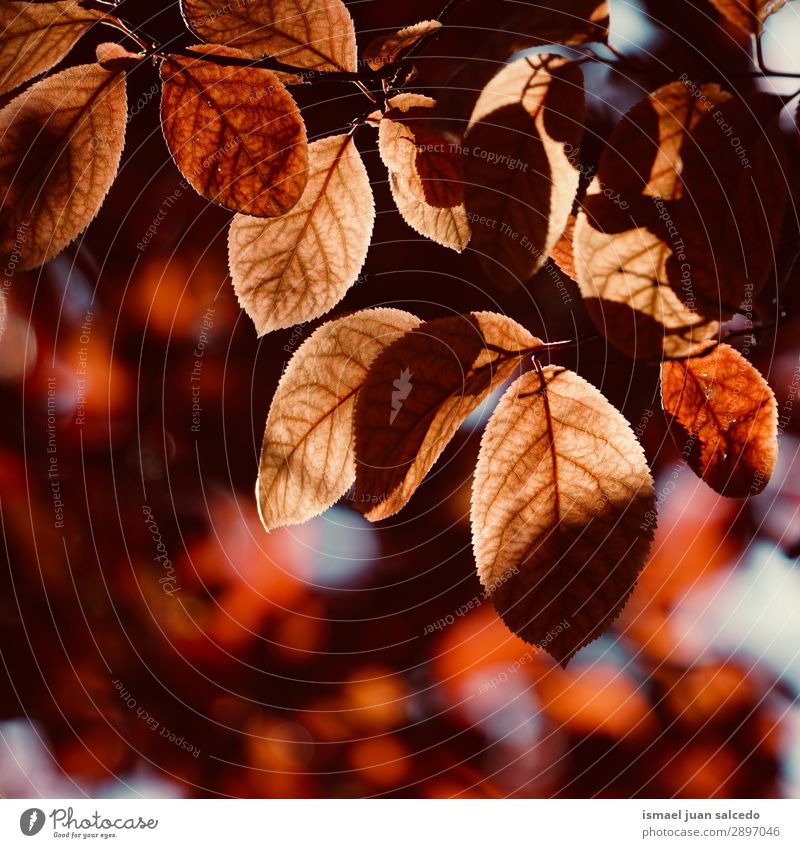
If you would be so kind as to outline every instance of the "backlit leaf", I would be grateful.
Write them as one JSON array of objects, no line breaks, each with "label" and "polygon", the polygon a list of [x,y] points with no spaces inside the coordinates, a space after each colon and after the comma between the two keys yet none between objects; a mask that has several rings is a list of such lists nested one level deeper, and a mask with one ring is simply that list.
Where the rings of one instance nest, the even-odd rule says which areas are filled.
[{"label": "backlit leaf", "polygon": [[466,206],[473,233],[472,243],[487,274],[500,286],[509,290],[533,275],[545,262],[565,227],[573,207],[580,176],[573,159],[581,141],[584,100],[581,69],[561,57],[542,55],[521,58],[502,69],[483,90],[473,111],[465,141]]},{"label": "backlit leaf", "polygon": [[503,22],[507,37],[513,37],[512,45],[517,49],[550,44],[580,44],[590,42],[603,42],[607,40],[610,16],[609,3],[604,0],[539,0],[535,3],[515,4],[515,12]]},{"label": "backlit leaf", "polygon": [[50,260],[84,230],[95,216],[116,176],[124,143],[126,122],[125,74],[109,72],[97,65],[84,65],[68,69],[36,83],[12,100],[0,113],[0,195],[3,200],[0,216],[0,253],[20,268],[33,268]]},{"label": "backlit leaf", "polygon": [[777,459],[778,412],[774,394],[760,373],[737,351],[728,345],[720,344],[711,353],[693,359],[665,362],[662,366],[662,400],[664,408],[689,437],[687,457],[694,471],[717,492],[733,497],[745,497],[760,493],[769,481]]},{"label": "backlit leaf", "polygon": [[182,0],[183,12],[193,30],[208,42],[225,44],[238,48],[255,59],[267,54],[286,64],[317,71],[356,70],[357,55],[355,33],[352,19],[342,0],[252,0],[232,3],[228,0]]},{"label": "backlit leaf", "polygon": [[[432,98],[417,94],[401,94],[392,98],[387,104],[389,108],[381,118],[379,126],[379,153],[384,164],[390,172],[400,172],[407,176],[416,170],[417,144],[415,131],[436,119],[436,101]],[[420,186],[418,192],[422,197],[423,193]]]},{"label": "backlit leaf", "polygon": [[414,94],[401,94],[389,101],[389,108],[379,124],[379,152],[386,167],[406,183],[410,192],[429,205],[438,208],[454,208],[462,205],[464,200],[463,167],[463,150],[461,139],[444,125],[436,115],[435,101],[430,98]]},{"label": "backlit leaf", "polygon": [[709,0],[721,14],[747,34],[759,34],[762,29],[767,18],[772,14],[780,10],[788,0]]},{"label": "backlit leaf", "polygon": [[374,309],[356,313],[321,326],[298,349],[284,373],[274,396],[267,421],[261,455],[257,492],[262,521],[268,530],[285,525],[302,523],[325,510],[345,494],[354,481],[356,472],[353,445],[353,412],[356,395],[374,358],[390,343],[420,323],[412,314],[394,309]]},{"label": "backlit leaf", "polygon": [[717,332],[718,322],[727,320],[761,290],[772,268],[787,195],[786,169],[777,117],[781,104],[779,97],[757,93],[743,102],[714,85],[696,86],[688,81],[665,85],[632,109],[614,131],[584,202],[576,237],[578,279],[592,317],[611,341],[630,354],[656,358],[661,351],[672,357],[697,354]]},{"label": "backlit leaf", "polygon": [[464,205],[447,208],[440,208],[433,206],[422,199],[411,189],[407,180],[393,171],[390,175],[390,187],[397,209],[406,223],[418,233],[444,246],[460,252],[469,244],[471,232]]},{"label": "backlit leaf", "polygon": [[363,57],[369,66],[376,71],[396,60],[400,53],[413,45],[423,37],[440,29],[442,25],[438,20],[428,20],[402,29],[388,36],[380,36],[372,40],[363,52]]},{"label": "backlit leaf", "polygon": [[259,334],[301,323],[324,314],[339,302],[356,280],[366,257],[375,217],[374,202],[366,169],[350,135],[338,135],[311,143],[308,183],[301,199],[290,212],[279,218],[267,220],[244,216],[235,216],[229,232],[229,262],[234,287],[240,302],[254,322]]},{"label": "backlit leaf", "polygon": [[545,368],[546,395],[536,372],[525,374],[509,388],[492,417],[484,435],[473,484],[472,511],[473,544],[480,578],[508,628],[527,641],[543,648],[564,665],[577,650],[602,634],[619,614],[633,588],[648,552],[653,532],[654,487],[644,454],[625,418],[596,389],[575,374],[558,367]]},{"label": "backlit leaf", "polygon": [[390,516],[404,507],[465,419],[490,394],[512,375],[524,353],[541,343],[515,321],[499,314],[484,312],[429,321],[394,342],[374,363],[359,395],[356,407],[356,442],[357,472],[355,502],[369,520],[375,521]]},{"label": "backlit leaf", "polygon": [[416,136],[418,147],[415,164],[422,187],[426,203],[436,208],[452,209],[464,205],[463,159],[460,142],[453,137],[434,133],[418,132]]},{"label": "backlit leaf", "polygon": [[104,13],[81,8],[76,0],[62,0],[58,2],[35,3],[0,0],[0,93],[8,92],[29,79],[51,68],[65,56],[83,34],[95,23],[107,17]]},{"label": "backlit leaf", "polygon": [[787,198],[787,167],[779,118],[783,103],[777,95],[758,93],[743,99],[731,97],[696,122],[682,145],[681,196],[670,211],[681,240],[685,243],[686,261],[682,264],[673,253],[668,270],[672,286],[690,308],[713,317],[720,312],[731,315],[740,309],[743,302],[752,300],[763,287],[774,264]]},{"label": "backlit leaf", "polygon": [[232,210],[261,217],[281,216],[294,206],[302,194],[308,178],[308,149],[304,124],[294,100],[274,74],[264,69],[220,66],[211,62],[173,55],[163,61],[161,68],[163,87],[161,108],[162,126],[170,151],[182,173],[200,194]]},{"label": "backlit leaf", "polygon": [[630,356],[658,360],[664,355],[672,357],[691,355],[706,349],[719,331],[719,323],[705,318],[687,307],[669,285],[667,263],[672,254],[668,245],[643,223],[653,218],[649,199],[630,207],[625,221],[621,215],[612,217],[602,201],[596,204],[587,202],[578,216],[574,239],[576,274],[585,305],[594,323],[610,342]]},{"label": "backlit leaf", "polygon": [[[727,314],[701,314],[690,306],[691,298],[683,297],[670,286],[669,267],[686,270],[686,244],[675,223],[675,204],[685,197],[681,177],[685,142],[705,114],[713,112],[730,97],[715,86],[702,86],[696,99],[685,85],[676,82],[662,88],[631,109],[612,133],[578,217],[573,242],[577,279],[591,318],[611,342],[630,355],[648,358],[691,355],[705,349]],[[691,289],[691,267],[688,280]]]},{"label": "backlit leaf", "polygon": [[[609,3],[604,0],[538,0],[534,2],[515,0],[492,0],[491,5],[485,5],[491,18],[491,26],[465,27],[458,30],[459,54],[462,58],[456,70],[448,75],[447,88],[439,97],[448,104],[448,111],[467,119],[478,96],[496,72],[498,61],[534,47],[563,44],[583,44],[589,42],[607,42],[609,28]],[[448,31],[444,30],[443,41],[448,38]]]},{"label": "backlit leaf", "polygon": [[442,126],[436,115],[434,99],[416,94],[402,94],[390,99],[388,110],[379,123],[379,153],[390,174],[390,187],[399,212],[409,226],[436,242],[459,251],[465,249],[470,237],[470,229],[464,204],[463,161],[461,141]]},{"label": "backlit leaf", "polygon": [[107,70],[114,71],[125,71],[133,69],[143,58],[143,54],[136,54],[128,50],[120,44],[113,42],[100,43],[96,48],[96,56],[98,64]]},{"label": "backlit leaf", "polygon": [[560,270],[567,276],[573,280],[576,280],[576,274],[573,245],[575,224],[577,220],[576,216],[571,215],[564,231],[552,250],[551,257]]}]

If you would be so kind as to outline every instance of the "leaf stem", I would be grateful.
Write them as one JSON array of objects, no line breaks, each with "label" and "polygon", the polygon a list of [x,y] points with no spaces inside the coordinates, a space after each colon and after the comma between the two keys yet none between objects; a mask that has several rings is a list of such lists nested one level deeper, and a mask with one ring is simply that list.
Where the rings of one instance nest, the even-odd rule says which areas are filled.
[{"label": "leaf stem", "polygon": [[265,54],[257,58],[228,56],[176,47],[172,48],[151,39],[138,27],[121,17],[117,12],[122,3],[111,3],[104,0],[79,0],[79,4],[82,8],[102,12],[110,16],[106,23],[115,26],[135,40],[149,55],[164,58],[168,53],[210,62],[222,66],[257,68],[280,72],[299,77],[308,82],[341,81],[360,83],[365,89],[369,83],[377,85],[383,79],[391,76],[396,71],[391,63],[375,71],[371,68],[353,72],[343,70],[321,71],[287,64]]},{"label": "leaf stem", "polygon": [[144,40],[134,27],[124,22],[116,13],[119,4],[108,2],[104,0],[79,0],[78,6],[89,11],[96,11],[108,16],[102,22],[122,32],[134,41],[144,52],[149,52],[152,48],[152,44]]},{"label": "leaf stem", "polygon": [[[336,81],[359,82],[372,77],[360,72],[338,71],[321,71],[289,65],[265,55],[259,58],[229,56],[213,53],[205,53],[200,50],[190,50],[186,48],[170,48],[167,53],[205,61],[225,67],[243,67],[264,69],[301,77],[307,82],[324,81]],[[152,52],[160,58],[165,58],[167,54],[161,46]]]}]

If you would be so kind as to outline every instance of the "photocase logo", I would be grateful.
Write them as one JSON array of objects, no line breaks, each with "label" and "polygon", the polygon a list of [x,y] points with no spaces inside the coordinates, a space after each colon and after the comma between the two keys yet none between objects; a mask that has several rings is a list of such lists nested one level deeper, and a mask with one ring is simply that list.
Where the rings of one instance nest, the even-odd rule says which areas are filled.
[{"label": "photocase logo", "polygon": [[20,820],[20,828],[23,834],[30,836],[38,834],[45,824],[45,814],[40,808],[31,808],[22,813]]},{"label": "photocase logo", "polygon": [[392,394],[392,408],[390,414],[390,427],[403,407],[403,403],[409,396],[413,387],[410,380],[412,376],[409,369],[405,369],[401,373],[399,378],[392,383],[395,390]]}]

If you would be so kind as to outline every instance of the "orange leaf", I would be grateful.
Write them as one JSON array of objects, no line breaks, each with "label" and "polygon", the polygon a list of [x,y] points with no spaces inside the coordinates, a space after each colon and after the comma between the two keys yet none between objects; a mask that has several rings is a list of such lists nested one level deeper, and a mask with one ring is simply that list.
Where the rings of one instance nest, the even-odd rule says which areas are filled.
[{"label": "orange leaf", "polygon": [[505,40],[512,39],[511,43],[517,48],[555,44],[580,44],[590,42],[603,42],[607,40],[609,23],[609,3],[604,0],[539,0],[534,4],[526,4],[515,14],[504,20]]},{"label": "orange leaf", "polygon": [[467,416],[511,375],[525,353],[541,343],[515,321],[499,314],[484,312],[429,321],[403,336],[386,349],[374,363],[357,399],[355,423],[357,470],[355,504],[373,522],[398,512],[409,500]]},{"label": "orange leaf", "polygon": [[578,216],[573,242],[577,280],[592,320],[613,344],[633,357],[689,356],[707,348],[720,327],[713,315],[705,316],[688,306],[670,284],[669,269],[674,254],[681,267],[686,263],[685,246],[675,225],[673,203],[683,197],[682,171],[684,147],[690,132],[706,113],[713,112],[730,97],[714,85],[699,87],[696,99],[688,87],[677,81],[661,88],[630,110],[612,134]]},{"label": "orange leaf", "polygon": [[675,226],[685,244],[685,260],[681,261],[674,250],[667,271],[673,288],[690,308],[713,317],[734,314],[762,289],[774,264],[786,205],[788,169],[779,119],[783,104],[779,96],[757,92],[746,99],[731,97],[698,121],[682,144],[681,197],[671,210]]},{"label": "orange leaf", "polygon": [[691,356],[707,348],[721,321],[727,320],[762,288],[773,265],[787,194],[785,159],[777,116],[781,107],[780,98],[765,94],[752,95],[746,102],[723,91],[716,85],[698,86],[687,80],[662,87],[631,110],[613,133],[584,202],[575,233],[576,268],[581,289],[592,318],[614,344],[633,356]]},{"label": "orange leaf", "polygon": [[573,245],[575,225],[577,220],[576,216],[571,215],[568,220],[567,226],[556,244],[553,248],[551,254],[551,258],[562,272],[572,280],[576,280],[576,274]]},{"label": "orange leaf", "polygon": [[51,68],[67,54],[81,36],[95,23],[107,18],[105,13],[81,8],[77,0],[37,3],[0,0],[0,93],[8,92],[29,79]]},{"label": "orange leaf", "polygon": [[422,130],[417,132],[416,137],[418,146],[415,164],[422,186],[426,203],[433,207],[449,209],[463,205],[464,200],[463,167],[463,159],[460,149],[460,143],[452,136]]},{"label": "orange leaf", "polygon": [[689,435],[689,462],[695,472],[718,493],[734,497],[745,497],[760,493],[769,481],[777,459],[778,412],[774,394],[760,373],[734,348],[722,343],[709,354],[692,359],[662,363],[662,402],[665,410]]},{"label": "orange leaf", "polygon": [[96,48],[96,56],[98,64],[107,70],[116,71],[125,71],[130,70],[136,66],[143,58],[143,54],[132,53],[122,46],[114,42],[100,43]]},{"label": "orange leaf", "polygon": [[356,280],[366,258],[375,217],[374,204],[368,174],[350,134],[325,138],[310,144],[309,180],[301,199],[290,212],[279,218],[267,220],[243,216],[235,216],[229,231],[229,262],[234,287],[240,302],[254,322],[259,334],[301,323],[324,314],[339,302]]},{"label": "orange leaf", "polygon": [[262,447],[257,490],[261,519],[268,531],[284,525],[301,523],[321,513],[343,496],[354,481],[356,471],[353,446],[353,412],[356,396],[375,357],[403,333],[420,324],[413,315],[396,309],[374,309],[360,312],[325,324],[314,332],[296,352],[281,379],[271,405]]},{"label": "orange leaf", "polygon": [[780,10],[788,0],[709,0],[712,4],[721,14],[745,33],[752,35],[760,34],[766,20],[770,15]]},{"label": "orange leaf", "polygon": [[667,243],[643,224],[652,217],[649,201],[629,205],[627,221],[599,205],[589,204],[579,213],[574,235],[575,267],[583,301],[594,323],[610,342],[629,356],[660,360],[662,356],[685,356],[698,353],[708,348],[719,331],[719,323],[690,310],[668,284],[667,264],[672,254]]},{"label": "orange leaf", "polygon": [[460,206],[464,200],[462,144],[456,135],[443,126],[435,111],[435,101],[422,95],[400,94],[388,102],[390,107],[379,124],[379,151],[386,167],[392,172],[403,178],[410,191],[427,204],[439,208],[450,208]]},{"label": "orange leaf", "polygon": [[653,483],[644,454],[627,421],[595,388],[575,374],[555,366],[544,369],[545,393],[538,374],[531,372],[517,380],[505,394],[486,428],[475,474],[472,501],[472,532],[479,577],[509,629],[529,642],[545,649],[563,665],[582,647],[601,635],[619,614],[633,588],[647,555],[654,530],[648,514],[655,506]]},{"label": "orange leaf", "polygon": [[83,65],[68,69],[36,83],[12,100],[0,113],[0,196],[4,197],[0,217],[0,255],[13,260],[19,269],[35,268],[53,258],[88,226],[97,213],[117,173],[124,142],[127,110],[124,74],[106,71],[98,65]]},{"label": "orange leaf", "polygon": [[377,37],[371,41],[363,52],[363,58],[373,70],[379,70],[383,67],[395,61],[402,52],[413,45],[425,36],[440,29],[442,25],[438,20],[427,20],[402,29],[390,35]]},{"label": "orange leaf", "polygon": [[436,116],[434,100],[419,94],[400,94],[389,101],[389,109],[379,123],[379,153],[390,174],[390,185],[397,208],[406,223],[418,232],[445,246],[460,251],[466,247],[470,237],[470,229],[464,204],[463,168],[461,162],[461,145],[456,137],[442,128]]},{"label": "orange leaf", "polygon": [[211,62],[172,55],[161,64],[163,87],[161,110],[163,132],[171,152],[182,173],[200,194],[232,210],[261,217],[283,215],[296,204],[303,192],[308,178],[308,148],[304,123],[294,100],[274,74],[264,69],[240,67],[222,67]]},{"label": "orange leaf", "polygon": [[476,103],[465,140],[466,207],[473,232],[473,245],[489,278],[509,291],[542,268],[566,225],[573,206],[579,183],[579,173],[572,160],[581,140],[584,109],[583,80],[579,67],[560,56],[539,55],[522,58],[508,65],[489,82]]},{"label": "orange leaf", "polygon": [[232,3],[228,0],[182,0],[182,9],[192,29],[206,41],[236,47],[255,59],[267,54],[284,63],[317,71],[356,70],[357,51],[353,21],[345,5],[339,0],[253,0]]}]

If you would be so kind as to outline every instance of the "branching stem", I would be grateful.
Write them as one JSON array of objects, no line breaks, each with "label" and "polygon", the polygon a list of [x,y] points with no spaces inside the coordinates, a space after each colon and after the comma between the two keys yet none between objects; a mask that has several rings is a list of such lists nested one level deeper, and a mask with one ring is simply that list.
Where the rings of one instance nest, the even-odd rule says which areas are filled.
[{"label": "branching stem", "polygon": [[[352,82],[373,104],[380,101],[374,90],[381,89],[383,100],[394,91],[402,90],[409,75],[404,72],[410,65],[410,61],[440,36],[442,29],[435,30],[425,35],[395,60],[376,70],[367,65],[356,71],[338,70],[317,70],[291,65],[267,55],[256,58],[228,56],[160,44],[148,36],[143,30],[120,16],[120,8],[125,1],[113,2],[106,0],[78,0],[82,8],[103,12],[109,16],[106,23],[115,27],[132,39],[145,53],[145,58],[165,58],[169,53],[214,63],[221,66],[259,68],[298,77],[307,83],[330,82]],[[634,74],[664,77],[674,76],[676,72],[669,68],[648,68],[617,50],[610,44],[605,46],[613,56],[604,58],[591,48],[584,56],[575,60],[577,64],[594,62]],[[783,72],[766,68],[761,40],[755,36],[755,51],[759,70],[738,72],[730,75],[729,79],[766,78],[800,78],[800,72]],[[445,26],[452,14],[469,0],[448,0],[436,19]],[[800,94],[799,90],[784,99],[789,100]]]}]

